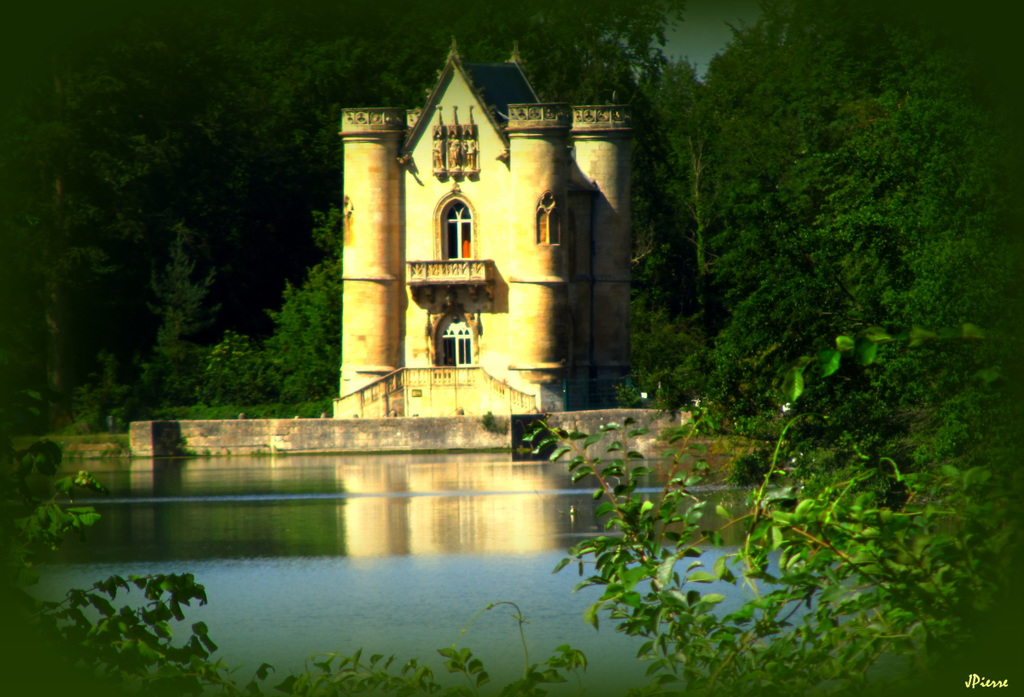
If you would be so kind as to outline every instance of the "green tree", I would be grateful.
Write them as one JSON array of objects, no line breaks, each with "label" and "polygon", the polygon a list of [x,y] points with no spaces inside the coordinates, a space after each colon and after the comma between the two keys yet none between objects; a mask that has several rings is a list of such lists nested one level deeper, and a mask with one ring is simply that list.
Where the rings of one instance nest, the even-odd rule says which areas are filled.
[{"label": "green tree", "polygon": [[275,332],[267,341],[267,355],[278,371],[282,401],[311,401],[337,395],[341,349],[340,343],[341,331],[340,320],[342,292],[341,269],[341,233],[342,215],[338,207],[332,206],[327,213],[315,212],[313,238],[325,254],[325,260],[311,268],[303,284],[298,287],[286,285],[281,310],[270,313],[275,325]]},{"label": "green tree", "polygon": [[164,403],[172,405],[185,405],[193,403],[198,396],[203,350],[186,338],[211,325],[218,308],[205,306],[206,296],[215,276],[211,269],[202,281],[192,281],[196,261],[189,258],[184,248],[187,229],[179,226],[177,238],[169,251],[170,259],[161,273],[153,273],[151,287],[158,303],[150,306],[150,310],[161,318],[152,361],[147,364],[143,382],[150,391],[161,396]]},{"label": "green tree", "polygon": [[[702,211],[677,234],[703,243],[705,262],[688,267],[692,280],[683,284],[703,299],[706,338],[702,360],[682,372],[680,395],[698,392],[728,410],[735,425],[760,434],[778,432],[779,371],[814,350],[814,336],[862,335],[873,328],[955,327],[971,322],[999,335],[1020,327],[1010,306],[1022,246],[1011,232],[1020,225],[1020,208],[1008,197],[1014,168],[1007,118],[974,61],[948,39],[914,18],[885,7],[841,2],[797,2],[766,5],[757,25],[737,30],[728,49],[712,61],[703,87],[665,92],[666,106],[692,104],[695,118],[665,140],[680,171],[699,157],[710,177],[706,190],[689,180],[671,196],[686,212]],[[831,422],[806,423],[791,435],[795,452],[813,448],[816,440],[843,441],[872,453],[897,446],[921,465],[960,455],[988,439],[981,415],[990,399],[971,379],[980,368],[1012,361],[1010,343],[993,342],[975,354],[951,343],[911,354],[890,343],[877,349],[887,369],[840,370],[840,380],[812,383],[802,400],[805,409],[835,416]],[[640,299],[658,296],[643,288]]]}]

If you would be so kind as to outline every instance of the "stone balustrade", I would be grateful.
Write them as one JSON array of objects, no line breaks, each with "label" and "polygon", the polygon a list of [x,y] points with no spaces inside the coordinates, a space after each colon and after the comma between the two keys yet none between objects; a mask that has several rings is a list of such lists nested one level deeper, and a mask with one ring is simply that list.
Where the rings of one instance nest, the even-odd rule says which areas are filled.
[{"label": "stone balustrade", "polygon": [[436,287],[459,286],[468,286],[474,297],[480,288],[484,289],[488,296],[492,298],[494,281],[496,274],[494,262],[490,260],[463,259],[459,260],[433,261],[407,261],[407,282],[413,293],[414,297],[418,302],[420,292],[425,289],[431,291]]}]

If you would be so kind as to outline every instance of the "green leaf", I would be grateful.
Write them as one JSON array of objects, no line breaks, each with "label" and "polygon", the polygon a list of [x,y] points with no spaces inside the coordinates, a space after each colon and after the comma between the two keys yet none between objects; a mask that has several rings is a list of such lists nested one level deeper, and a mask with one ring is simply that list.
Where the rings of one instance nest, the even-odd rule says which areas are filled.
[{"label": "green leaf", "polygon": [[553,462],[557,461],[562,455],[568,452],[571,452],[572,448],[568,446],[563,445],[556,448],[549,457],[549,461]]},{"label": "green leaf", "polygon": [[964,323],[961,328],[963,338],[968,339],[985,339],[985,334],[983,330],[977,326],[971,323]]},{"label": "green leaf", "polygon": [[804,380],[801,368],[791,368],[785,375],[782,386],[782,392],[785,402],[792,402],[796,401],[804,389]]},{"label": "green leaf", "polygon": [[864,330],[863,334],[867,339],[875,343],[884,343],[892,340],[891,335],[882,328],[877,326],[872,326]]},{"label": "green leaf", "polygon": [[704,583],[709,583],[715,581],[717,577],[706,571],[698,570],[690,573],[686,579],[687,582]]},{"label": "green leaf", "polygon": [[858,363],[865,366],[870,365],[875,362],[878,349],[878,344],[865,337],[861,337],[856,340],[855,351],[855,358]]},{"label": "green leaf", "polygon": [[587,607],[584,613],[584,620],[596,629],[599,627],[598,613],[601,603],[597,602]]},{"label": "green leaf", "polygon": [[569,558],[563,558],[555,567],[552,571],[552,574],[557,573],[568,564],[572,560]]},{"label": "green leaf", "polygon": [[735,576],[727,565],[727,556],[724,555],[717,558],[713,564],[713,571],[715,576],[719,579],[730,583],[735,581]]},{"label": "green leaf", "polygon": [[821,370],[824,377],[831,375],[839,369],[840,365],[841,352],[837,350],[824,350],[818,352],[818,359]]},{"label": "green leaf", "polygon": [[671,581],[674,567],[677,560],[675,556],[671,556],[659,563],[655,576],[658,582],[663,588],[669,585]]},{"label": "green leaf", "polygon": [[835,341],[837,349],[840,353],[846,353],[853,350],[855,346],[855,341],[852,337],[845,335],[838,335]]},{"label": "green leaf", "polygon": [[801,518],[807,515],[814,506],[816,502],[813,498],[809,498],[803,500],[798,504],[794,513],[796,518]]},{"label": "green leaf", "polygon": [[82,508],[71,508],[67,509],[67,512],[75,516],[80,521],[83,526],[92,526],[101,519],[101,514],[97,513],[92,507],[84,507]]},{"label": "green leaf", "polygon": [[926,341],[937,339],[939,335],[935,332],[915,326],[910,330],[910,339],[909,346],[912,348],[918,346]]}]

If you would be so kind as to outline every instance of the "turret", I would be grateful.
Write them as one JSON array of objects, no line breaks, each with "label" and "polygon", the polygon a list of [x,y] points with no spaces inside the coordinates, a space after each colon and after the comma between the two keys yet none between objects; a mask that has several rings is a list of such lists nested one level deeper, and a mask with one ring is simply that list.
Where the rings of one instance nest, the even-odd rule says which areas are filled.
[{"label": "turret", "polygon": [[507,130],[510,146],[511,203],[509,221],[509,311],[514,349],[509,367],[525,390],[531,383],[539,391],[542,409],[562,410],[562,381],[569,367],[570,343],[568,313],[567,243],[569,238],[567,187],[569,162],[567,144],[571,112],[566,104],[510,104]]},{"label": "turret", "polygon": [[403,110],[387,108],[343,109],[341,135],[344,146],[344,248],[342,264],[343,283],[341,393],[343,397],[400,366],[402,284],[401,215],[401,177],[398,147],[405,130]]},{"label": "turret", "polygon": [[593,183],[597,190],[592,209],[592,274],[593,288],[591,300],[594,316],[591,323],[592,363],[597,377],[619,377],[629,373],[630,357],[629,323],[630,311],[631,250],[630,197],[632,132],[629,106],[573,106],[572,134],[577,166]]}]

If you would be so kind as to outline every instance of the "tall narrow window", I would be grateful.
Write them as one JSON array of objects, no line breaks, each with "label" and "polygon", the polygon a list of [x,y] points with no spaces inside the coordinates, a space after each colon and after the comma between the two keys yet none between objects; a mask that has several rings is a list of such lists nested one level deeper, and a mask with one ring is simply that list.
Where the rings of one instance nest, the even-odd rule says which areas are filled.
[{"label": "tall narrow window", "polygon": [[536,215],[537,237],[537,244],[546,245],[560,245],[560,220],[555,198],[551,192],[545,192],[538,205]]},{"label": "tall narrow window", "polygon": [[469,208],[463,202],[455,202],[447,209],[446,220],[446,242],[445,259],[465,259],[472,258],[472,220]]},{"label": "tall narrow window", "polygon": [[466,322],[459,318],[453,318],[441,336],[441,364],[451,366],[464,366],[472,364],[472,333]]}]

